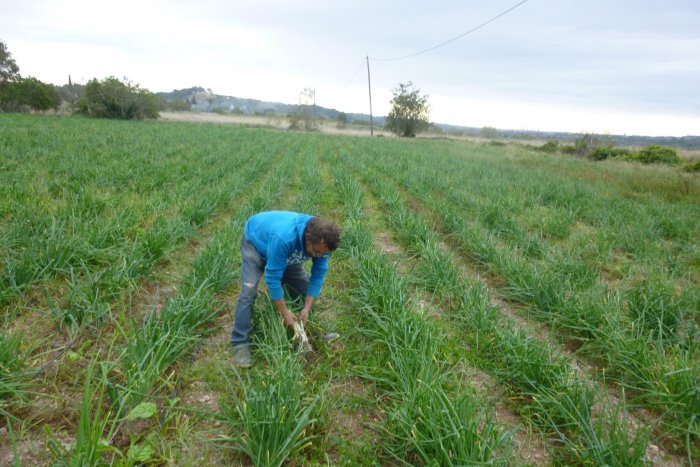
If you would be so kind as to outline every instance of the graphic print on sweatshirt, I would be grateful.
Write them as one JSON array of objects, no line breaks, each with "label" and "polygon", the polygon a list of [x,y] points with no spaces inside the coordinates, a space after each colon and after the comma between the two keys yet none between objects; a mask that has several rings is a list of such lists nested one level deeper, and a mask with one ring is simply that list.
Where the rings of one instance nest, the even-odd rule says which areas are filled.
[{"label": "graphic print on sweatshirt", "polygon": [[304,262],[304,258],[303,251],[294,251],[287,259],[287,264],[290,265],[295,264],[299,264]]}]

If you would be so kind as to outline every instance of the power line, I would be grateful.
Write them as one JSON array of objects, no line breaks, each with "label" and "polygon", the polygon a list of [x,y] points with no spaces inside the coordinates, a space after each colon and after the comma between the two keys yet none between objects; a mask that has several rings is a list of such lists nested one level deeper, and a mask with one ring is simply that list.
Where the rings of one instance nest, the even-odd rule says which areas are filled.
[{"label": "power line", "polygon": [[515,5],[483,23],[453,38],[423,50],[403,56],[390,58],[371,58],[372,60],[379,61],[393,61],[400,60],[412,57],[431,51],[455,41],[480,29],[517,8],[530,0],[523,0]]},{"label": "power line", "polygon": [[362,67],[365,63],[365,58],[363,58],[360,62],[356,70],[350,78],[351,79],[348,79],[344,86],[345,87],[347,87],[352,81],[358,73]]}]

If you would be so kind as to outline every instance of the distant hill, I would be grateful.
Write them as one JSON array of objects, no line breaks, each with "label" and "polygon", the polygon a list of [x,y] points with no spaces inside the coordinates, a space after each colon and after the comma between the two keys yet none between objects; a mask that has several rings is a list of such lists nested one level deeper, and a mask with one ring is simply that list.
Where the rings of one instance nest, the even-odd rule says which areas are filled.
[{"label": "distant hill", "polygon": [[[166,101],[186,101],[192,110],[203,112],[220,112],[256,115],[285,116],[295,109],[296,105],[265,101],[214,94],[211,90],[200,87],[193,87],[169,92],[154,93]],[[687,149],[700,149],[700,136],[668,137],[659,137],[628,135],[607,135],[610,139],[623,146],[645,146],[653,144],[658,144],[679,147]],[[579,133],[533,131],[525,130],[497,129],[499,139],[526,139],[572,141],[579,137]],[[481,128],[437,123],[431,124],[448,134],[460,136],[481,136]],[[319,119],[336,120],[343,111],[317,106],[312,107]],[[355,113],[346,113],[349,123],[356,122],[369,123],[370,119],[369,114]],[[373,116],[374,123],[379,126],[383,126],[385,122],[385,116]]]},{"label": "distant hill", "polygon": [[[201,87],[188,88],[169,92],[154,93],[167,101],[186,100],[190,105],[191,110],[203,112],[222,112],[257,115],[276,115],[281,116],[288,115],[297,105],[266,101],[213,94]],[[332,120],[336,120],[342,111],[313,105],[317,118]],[[359,121],[364,122],[369,122],[369,114],[346,113],[349,122]],[[373,120],[378,125],[383,125],[385,117],[374,116]]]},{"label": "distant hill", "polygon": [[171,92],[159,92],[155,93],[155,95],[168,101],[181,100],[187,100],[194,94],[200,92],[206,92],[205,88],[198,87],[185,88],[187,89],[174,90]]}]

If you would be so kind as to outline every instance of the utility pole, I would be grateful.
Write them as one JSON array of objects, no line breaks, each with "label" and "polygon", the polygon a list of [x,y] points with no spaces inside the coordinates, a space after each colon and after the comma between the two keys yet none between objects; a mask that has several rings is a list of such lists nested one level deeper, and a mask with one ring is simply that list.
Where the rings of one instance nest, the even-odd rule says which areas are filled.
[{"label": "utility pole", "polygon": [[368,56],[366,56],[367,69],[368,79],[369,97],[370,111],[370,124],[371,136],[373,136],[373,123],[372,108],[371,87],[370,71],[369,62]]}]

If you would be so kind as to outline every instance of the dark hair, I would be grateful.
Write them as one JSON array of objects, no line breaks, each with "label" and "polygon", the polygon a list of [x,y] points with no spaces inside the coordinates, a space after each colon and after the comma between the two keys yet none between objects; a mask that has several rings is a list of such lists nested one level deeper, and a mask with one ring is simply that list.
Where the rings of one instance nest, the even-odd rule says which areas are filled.
[{"label": "dark hair", "polygon": [[330,221],[314,217],[307,224],[304,234],[305,238],[313,244],[323,242],[330,251],[335,251],[340,243],[341,232],[339,227]]}]

